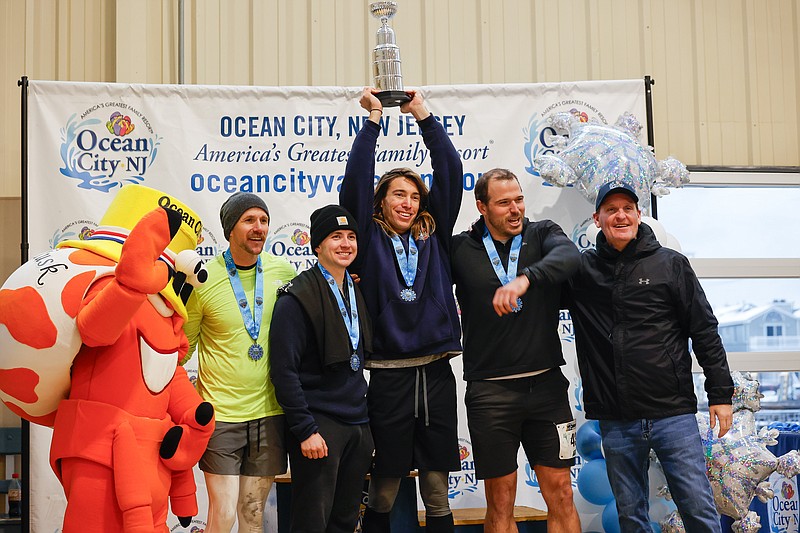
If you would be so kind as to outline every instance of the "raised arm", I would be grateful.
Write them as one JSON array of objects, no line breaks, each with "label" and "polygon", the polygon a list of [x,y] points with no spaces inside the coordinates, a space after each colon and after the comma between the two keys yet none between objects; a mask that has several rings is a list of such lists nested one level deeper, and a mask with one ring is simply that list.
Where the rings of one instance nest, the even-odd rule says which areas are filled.
[{"label": "raised arm", "polygon": [[372,222],[374,190],[375,162],[375,149],[380,130],[379,123],[383,112],[381,103],[370,88],[364,88],[359,103],[369,114],[369,118],[363,125],[353,142],[346,166],[344,177],[340,190],[339,203],[354,215],[357,221],[360,235],[367,236],[366,230]]},{"label": "raised arm", "polygon": [[411,113],[417,121],[422,133],[423,141],[430,151],[431,163],[433,171],[433,178],[430,189],[428,210],[434,218],[436,222],[440,239],[449,240],[456,222],[461,204],[463,189],[463,166],[459,155],[443,127],[427,109],[420,93],[409,91],[413,99],[401,106],[401,111]]}]

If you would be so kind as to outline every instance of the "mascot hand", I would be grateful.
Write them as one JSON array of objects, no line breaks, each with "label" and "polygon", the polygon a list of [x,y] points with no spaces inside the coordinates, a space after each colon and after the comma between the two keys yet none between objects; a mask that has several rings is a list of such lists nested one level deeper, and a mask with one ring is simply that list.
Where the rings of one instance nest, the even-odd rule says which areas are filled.
[{"label": "mascot hand", "polygon": [[198,515],[198,508],[195,494],[196,490],[192,469],[185,470],[173,473],[169,493],[170,508],[178,519],[183,528],[189,527],[192,517]]},{"label": "mascot hand", "polygon": [[[174,470],[179,470],[191,467],[199,458],[205,450],[209,438],[214,428],[212,422],[214,418],[214,412],[212,404],[208,402],[201,402],[192,413],[188,415],[186,420],[181,420],[179,425],[174,426],[168,430],[163,439],[160,447],[159,454],[165,465]],[[187,437],[190,442],[183,442]],[[188,436],[183,435],[185,431]]]},{"label": "mascot hand", "polygon": [[143,294],[156,294],[166,287],[170,277],[170,267],[163,261],[159,261],[160,257],[180,228],[181,216],[176,210],[158,208],[145,215],[132,229],[122,248],[119,262],[116,268],[116,278],[119,283],[130,289]]},{"label": "mascot hand", "polygon": [[204,266],[202,259],[195,250],[183,250],[177,256],[175,262],[175,270],[172,282],[172,286],[174,291],[181,299],[185,303],[187,303],[193,289],[198,287],[204,283],[208,277],[208,273]]}]

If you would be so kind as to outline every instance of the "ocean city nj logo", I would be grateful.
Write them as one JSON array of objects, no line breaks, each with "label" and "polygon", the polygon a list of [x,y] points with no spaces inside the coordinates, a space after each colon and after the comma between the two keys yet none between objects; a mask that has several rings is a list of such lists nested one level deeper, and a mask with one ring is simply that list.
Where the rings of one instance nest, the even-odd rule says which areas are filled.
[{"label": "ocean city nj logo", "polygon": [[561,341],[570,343],[575,341],[575,337],[573,324],[569,310],[560,310],[559,315],[559,321],[558,330]]},{"label": "ocean city nj logo", "polygon": [[[525,485],[533,488],[537,493],[541,493],[541,488],[534,469],[526,459],[524,468],[525,472]],[[572,488],[577,488],[577,479],[584,462],[582,458],[576,453],[574,465],[570,467],[570,477]]]},{"label": "ocean city nj logo", "polygon": [[154,133],[148,119],[138,110],[122,102],[106,102],[91,106],[80,114],[73,114],[61,130],[60,154],[63,167],[59,169],[62,175],[77,181],[78,188],[108,192],[129,183],[142,183],[156,158],[161,138]]},{"label": "ocean city nj logo", "polygon": [[77,220],[55,230],[52,236],[49,240],[49,245],[53,250],[60,243],[67,240],[84,240],[90,236],[97,227],[95,222],[88,220]]},{"label": "ocean city nj logo", "polygon": [[472,446],[470,441],[462,438],[458,438],[461,469],[459,472],[451,472],[449,476],[449,488],[448,495],[449,499],[453,499],[461,495],[476,492],[478,488],[478,482],[476,477],[474,460],[472,456]]},{"label": "ocean city nj logo", "polygon": [[179,524],[174,525],[170,530],[171,533],[181,531],[185,531],[189,533],[204,533],[207,524],[203,521],[195,518],[191,520],[190,526],[186,529]]},{"label": "ocean city nj logo", "polygon": [[795,492],[794,487],[790,484],[783,481],[781,489],[781,494],[784,499],[793,499]]},{"label": "ocean city nj logo", "polygon": [[593,217],[590,216],[574,226],[570,236],[571,239],[581,252],[595,248],[594,244],[587,234],[590,229],[594,230],[596,227],[594,223]]},{"label": "ocean city nj logo", "polygon": [[799,529],[800,511],[800,505],[798,501],[797,487],[795,483],[794,479],[785,478],[779,474],[773,473],[769,479],[774,495],[772,499],[767,502],[767,507],[770,529],[771,533],[797,533]]},{"label": "ocean city nj logo", "polygon": [[[528,165],[524,170],[529,174],[540,177],[533,167],[533,160],[539,155],[559,153],[559,149],[552,140],[553,136],[561,134],[549,125],[547,120],[550,115],[556,112],[568,111],[581,122],[587,122],[591,119],[595,119],[605,124],[606,120],[602,113],[597,110],[594,106],[584,101],[572,99],[557,101],[547,106],[542,112],[536,111],[531,117],[527,126],[523,131],[525,140],[524,150]],[[542,186],[553,186],[543,181]]]},{"label": "ocean city nj logo", "polygon": [[221,249],[214,235],[207,227],[203,226],[201,233],[198,237],[198,241],[196,251],[204,263],[212,259],[216,256],[224,251],[224,248]]},{"label": "ocean city nj logo", "polygon": [[269,238],[264,248],[274,255],[286,258],[298,272],[305,270],[316,265],[316,257],[310,245],[310,228],[307,224],[294,222],[280,226]]}]

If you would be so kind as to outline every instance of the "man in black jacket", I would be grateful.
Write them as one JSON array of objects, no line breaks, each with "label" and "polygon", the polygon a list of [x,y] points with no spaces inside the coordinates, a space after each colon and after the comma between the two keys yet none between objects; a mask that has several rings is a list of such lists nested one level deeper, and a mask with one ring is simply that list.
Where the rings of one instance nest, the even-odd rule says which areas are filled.
[{"label": "man in black jacket", "polygon": [[718,324],[698,280],[684,255],[659,245],[651,228],[642,223],[635,189],[626,181],[611,181],[598,190],[594,220],[599,230],[596,249],[582,254],[580,270],[571,280],[571,316],[575,326],[578,360],[582,380],[586,417],[599,420],[609,479],[616,501],[622,533],[650,531],[648,512],[648,470],[650,449],[655,451],[661,463],[672,495],[688,532],[720,531],[720,525],[706,471],[704,456],[695,415],[697,406],[691,371],[692,364],[688,340],[705,375],[711,428],[719,424],[719,437],[731,429],[733,385],[722,343],[717,331]]},{"label": "man in black jacket", "polygon": [[517,531],[513,513],[517,482],[517,454],[521,443],[536,475],[548,510],[548,532],[580,532],[580,520],[574,505],[570,475],[575,453],[575,423],[567,396],[568,382],[559,367],[565,364],[557,331],[562,285],[577,268],[580,253],[557,224],[547,220],[533,222],[526,219],[523,194],[516,176],[506,169],[493,169],[483,174],[475,186],[476,204],[482,216],[469,231],[454,236],[451,255],[457,298],[461,308],[464,339],[464,378],[468,382],[465,400],[477,478],[483,479],[487,503],[485,531],[492,533]]}]

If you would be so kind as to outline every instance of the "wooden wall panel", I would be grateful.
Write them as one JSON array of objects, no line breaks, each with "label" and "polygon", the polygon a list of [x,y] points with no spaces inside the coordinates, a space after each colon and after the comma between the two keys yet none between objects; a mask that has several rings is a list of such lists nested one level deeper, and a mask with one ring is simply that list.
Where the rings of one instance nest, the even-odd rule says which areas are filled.
[{"label": "wooden wall panel", "polygon": [[[674,155],[690,165],[800,165],[800,5],[800,0],[507,0],[399,0],[399,11],[393,22],[401,49],[405,82],[410,87],[431,84],[542,82],[652,77],[657,81],[654,89],[655,143],[659,156]],[[15,82],[24,74],[33,79],[178,83],[178,0],[0,0],[0,198],[19,195],[19,91]],[[372,82],[372,51],[379,22],[368,14],[369,0],[185,0],[184,73],[185,83],[216,84],[364,86]]]}]

